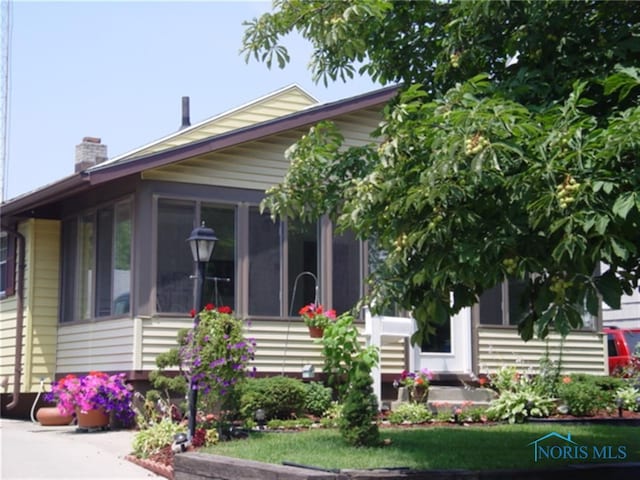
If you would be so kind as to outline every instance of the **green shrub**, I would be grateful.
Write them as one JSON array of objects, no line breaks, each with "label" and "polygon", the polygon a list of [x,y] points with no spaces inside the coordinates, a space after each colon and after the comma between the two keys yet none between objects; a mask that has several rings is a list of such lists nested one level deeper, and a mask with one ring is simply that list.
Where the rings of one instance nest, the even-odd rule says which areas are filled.
[{"label": "green shrub", "polygon": [[136,457],[141,458],[146,458],[153,453],[173,443],[174,435],[180,432],[185,432],[185,427],[173,422],[169,418],[165,418],[158,422],[138,432],[133,439],[133,451]]},{"label": "green shrub", "polygon": [[487,418],[494,420],[507,420],[511,423],[519,423],[530,417],[543,417],[548,416],[554,404],[553,400],[548,394],[548,390],[540,388],[539,380],[532,376],[519,373],[515,366],[505,366],[491,376],[492,387],[498,391],[499,397],[491,402],[490,407],[486,410]]},{"label": "green shrub", "polygon": [[470,421],[476,423],[485,422],[487,419],[487,408],[483,407],[472,407],[464,410],[462,415],[466,421]]},{"label": "green shrub", "polygon": [[631,385],[626,386],[618,389],[615,393],[617,399],[620,399],[621,407],[626,410],[633,411],[640,411],[640,406],[638,403],[638,398],[640,398],[640,390],[636,388]]},{"label": "green shrub", "polygon": [[540,394],[533,385],[519,387],[516,391],[503,391],[498,398],[492,401],[487,411],[488,418],[499,420],[508,420],[509,423],[520,423],[529,417],[544,417],[548,416],[554,404],[553,400]]},{"label": "green shrub", "polygon": [[537,389],[541,395],[551,398],[556,398],[558,395],[557,388],[559,384],[561,376],[561,366],[560,361],[555,362],[550,359],[548,354],[541,358],[539,364],[539,373],[533,379]]},{"label": "green shrub", "polygon": [[439,409],[435,415],[434,419],[439,422],[446,422],[450,421],[452,417],[452,413],[450,409],[444,409],[446,410]]},{"label": "green shrub", "polygon": [[615,392],[603,390],[600,385],[601,377],[599,377],[583,374],[574,374],[563,378],[558,387],[558,394],[560,399],[567,405],[570,414],[577,416],[586,416],[593,415],[597,410],[605,408],[613,403],[614,395]]},{"label": "green shrub", "polygon": [[318,416],[322,416],[331,405],[332,399],[332,392],[330,388],[324,387],[321,383],[315,382],[310,382],[306,387],[304,402],[304,411],[307,413]]},{"label": "green shrub", "polygon": [[303,418],[286,420],[276,419],[270,420],[267,424],[268,429],[302,429],[311,427],[313,421],[307,418]]},{"label": "green shrub", "polygon": [[257,409],[263,409],[267,420],[276,418],[281,419],[287,419],[298,415],[303,412],[306,391],[305,386],[300,380],[279,376],[248,380],[242,387],[242,392],[240,396],[240,412],[243,418],[253,418]]},{"label": "green shrub", "polygon": [[[395,408],[388,416],[389,422],[393,424],[399,424],[407,422],[409,423],[416,424],[424,423],[428,421],[432,418],[432,414],[425,404],[410,402],[412,403],[404,403]],[[450,419],[450,413],[449,413],[445,421]]]},{"label": "green shrub", "polygon": [[325,412],[323,416],[320,421],[321,425],[326,428],[337,428],[342,414],[342,404],[336,402],[332,402],[329,408]]},{"label": "green shrub", "polygon": [[350,374],[349,388],[347,390],[339,425],[341,435],[348,445],[367,447],[377,446],[380,442],[377,421],[378,408],[377,399],[373,392],[370,369],[364,362],[355,366],[355,371]]},{"label": "green shrub", "polygon": [[513,385],[517,378],[518,373],[516,367],[512,366],[503,366],[496,372],[489,375],[490,382],[490,386],[500,394],[501,393],[507,391],[511,391]]}]

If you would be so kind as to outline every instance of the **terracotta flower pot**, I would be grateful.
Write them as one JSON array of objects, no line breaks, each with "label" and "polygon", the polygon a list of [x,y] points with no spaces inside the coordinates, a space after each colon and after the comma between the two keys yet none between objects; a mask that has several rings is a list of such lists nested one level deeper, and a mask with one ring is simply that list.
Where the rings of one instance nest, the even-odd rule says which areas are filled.
[{"label": "terracotta flower pot", "polygon": [[318,327],[308,326],[310,338],[322,338],[324,329],[320,327]]},{"label": "terracotta flower pot", "polygon": [[40,407],[36,413],[36,418],[42,426],[61,426],[68,425],[72,422],[73,418],[71,415],[65,415],[61,414],[57,407]]},{"label": "terracotta flower pot", "polygon": [[417,385],[413,387],[413,391],[411,392],[412,400],[417,403],[427,403],[428,399],[429,392],[429,388],[424,386]]},{"label": "terracotta flower pot", "polygon": [[84,412],[77,408],[76,407],[77,425],[78,427],[83,429],[94,428],[100,428],[105,427],[109,425],[110,418],[108,414],[102,409],[89,410]]}]

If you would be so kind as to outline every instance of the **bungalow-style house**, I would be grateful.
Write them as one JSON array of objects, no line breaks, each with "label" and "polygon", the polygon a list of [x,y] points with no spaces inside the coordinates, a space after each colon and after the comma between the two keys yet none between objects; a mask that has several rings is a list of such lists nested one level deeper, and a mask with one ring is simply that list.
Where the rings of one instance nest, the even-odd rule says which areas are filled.
[{"label": "bungalow-style house", "polygon": [[[323,304],[340,312],[352,307],[364,291],[363,279],[368,269],[367,243],[348,235],[334,236],[331,222],[325,218],[314,224],[272,221],[257,208],[266,189],[281,181],[289,168],[283,152],[315,123],[329,118],[338,124],[350,146],[375,141],[369,136],[380,121],[382,108],[396,93],[394,86],[323,105],[296,86],[291,86],[190,127],[187,117],[180,131],[124,155],[110,159],[99,138],[86,137],[76,148],[76,172],[62,180],[2,203],[0,329],[1,334],[0,373],[3,415],[9,415],[20,406],[30,408],[36,392],[46,383],[65,374],[92,371],[125,372],[133,382],[146,380],[158,354],[174,346],[178,329],[190,326],[195,284],[193,280],[194,264],[185,238],[202,222],[214,229],[219,240],[208,268],[204,296],[211,303],[231,306],[258,344],[255,365],[261,374],[301,375],[303,367],[311,364],[320,372],[322,363],[319,346],[311,340],[296,311],[318,295]],[[504,284],[485,294],[480,304],[457,315],[430,346],[410,346],[404,330],[374,328],[377,343],[382,338],[381,380],[388,385],[405,368],[429,367],[442,380],[466,379],[512,362],[534,368],[547,350],[554,359],[563,347],[563,367],[568,371],[607,374],[605,342],[600,332],[601,319],[593,318],[585,329],[573,333],[563,342],[553,334],[548,341],[522,342],[512,324],[511,299],[518,286]]]}]

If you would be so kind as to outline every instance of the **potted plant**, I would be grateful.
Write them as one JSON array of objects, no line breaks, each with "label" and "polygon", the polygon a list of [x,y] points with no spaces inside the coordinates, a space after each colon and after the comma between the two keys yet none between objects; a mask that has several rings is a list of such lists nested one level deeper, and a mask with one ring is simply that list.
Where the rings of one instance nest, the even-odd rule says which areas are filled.
[{"label": "potted plant", "polygon": [[106,427],[109,423],[109,415],[112,411],[116,418],[124,424],[129,425],[135,416],[131,407],[132,391],[125,383],[125,374],[108,375],[102,372],[93,371],[88,374],[80,377],[70,374],[52,384],[52,391],[46,395],[47,400],[57,403],[57,408],[62,415],[73,415],[77,417],[79,427],[84,428]]},{"label": "potted plant", "polygon": [[325,310],[321,304],[310,303],[301,308],[298,312],[309,329],[310,338],[321,338],[325,327],[336,320],[336,313],[334,309]]},{"label": "potted plant", "polygon": [[399,379],[394,381],[395,388],[402,387],[406,388],[411,402],[416,403],[426,403],[428,399],[430,381],[433,379],[433,373],[426,368],[424,368],[416,372],[408,372],[407,370],[403,370]]}]

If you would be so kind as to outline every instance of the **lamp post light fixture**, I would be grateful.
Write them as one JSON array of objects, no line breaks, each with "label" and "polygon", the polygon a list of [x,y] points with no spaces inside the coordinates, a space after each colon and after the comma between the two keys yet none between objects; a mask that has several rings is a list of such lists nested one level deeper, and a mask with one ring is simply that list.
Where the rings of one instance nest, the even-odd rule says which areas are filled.
[{"label": "lamp post light fixture", "polygon": [[[213,252],[217,238],[213,229],[206,227],[203,220],[201,226],[194,228],[186,241],[189,242],[193,259],[197,266],[197,274],[196,278],[197,282],[194,305],[196,312],[194,319],[194,326],[199,323],[199,313],[203,307],[203,295],[204,283],[206,275],[206,265],[209,261]],[[188,395],[189,413],[189,438],[193,439],[195,434],[195,430],[197,410],[197,385],[192,379],[190,382]]]}]

